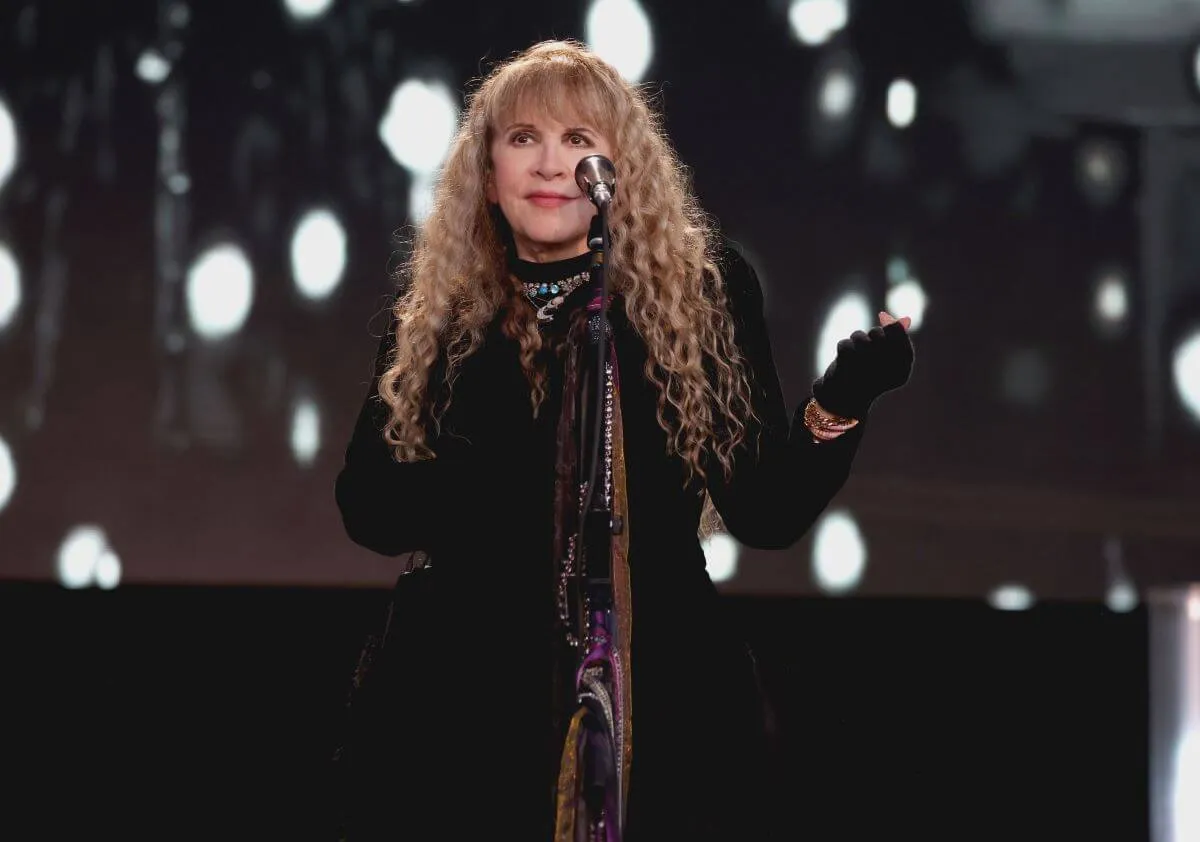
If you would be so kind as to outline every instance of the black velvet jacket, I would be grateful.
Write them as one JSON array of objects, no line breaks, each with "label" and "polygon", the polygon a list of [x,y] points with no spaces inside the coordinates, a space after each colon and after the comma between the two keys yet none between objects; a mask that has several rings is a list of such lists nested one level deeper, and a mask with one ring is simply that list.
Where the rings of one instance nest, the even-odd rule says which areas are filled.
[{"label": "black velvet jacket", "polygon": [[[438,577],[435,617],[410,645],[421,650],[421,668],[410,667],[396,706],[397,735],[411,764],[398,764],[431,784],[411,810],[428,809],[427,821],[459,823],[427,838],[464,838],[477,815],[449,809],[486,777],[488,793],[519,828],[537,831],[527,838],[547,838],[558,735],[549,732],[549,659],[554,637],[554,559],[550,558],[555,425],[561,400],[560,373],[548,351],[549,396],[535,418],[515,342],[504,336],[496,320],[481,348],[463,363],[434,448],[438,459],[398,464],[379,433],[387,417],[371,383],[337,480],[336,497],[350,539],[381,554],[396,555],[417,549],[429,551]],[[633,623],[632,641],[633,749],[629,839],[670,832],[672,838],[744,838],[747,816],[759,810],[761,714],[751,656],[723,615],[697,535],[704,480],[685,483],[685,469],[656,418],[657,390],[643,374],[647,349],[624,313],[624,300],[617,294],[610,309],[620,374],[627,480]],[[763,294],[755,272],[738,252],[726,246],[720,261],[739,348],[750,366],[755,407],[761,422],[735,456],[734,471],[727,479],[714,459],[706,487],[732,536],[744,546],[786,548],[803,535],[845,482],[865,424],[830,442],[814,444],[802,421],[805,398],[789,408],[782,393],[763,316]],[[583,265],[587,256],[558,264],[518,266],[525,280],[561,279]],[[394,322],[379,347],[376,378],[393,344]],[[528,760],[529,774],[514,772],[514,758]],[[493,776],[484,770],[497,762],[509,772]],[[420,750],[409,743],[418,730]]]}]

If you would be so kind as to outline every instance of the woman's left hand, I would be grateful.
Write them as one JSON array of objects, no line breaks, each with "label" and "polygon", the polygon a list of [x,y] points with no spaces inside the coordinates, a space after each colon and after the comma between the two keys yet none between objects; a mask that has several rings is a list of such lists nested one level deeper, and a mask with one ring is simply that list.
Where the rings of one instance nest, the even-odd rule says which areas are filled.
[{"label": "woman's left hand", "polygon": [[857,331],[837,344],[837,356],[823,375],[814,382],[812,393],[819,406],[830,413],[849,418],[862,419],[878,396],[907,384],[916,354],[907,331],[911,324],[911,317],[897,318],[886,312],[879,312],[880,326],[867,331]]}]

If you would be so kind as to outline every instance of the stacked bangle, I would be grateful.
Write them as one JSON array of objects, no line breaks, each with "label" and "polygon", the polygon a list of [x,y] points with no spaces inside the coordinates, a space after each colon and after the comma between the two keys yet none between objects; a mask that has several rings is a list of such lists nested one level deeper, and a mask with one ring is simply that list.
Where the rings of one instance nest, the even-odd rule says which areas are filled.
[{"label": "stacked bangle", "polygon": [[814,442],[828,441],[838,437],[859,423],[857,419],[834,415],[820,406],[815,399],[810,399],[806,405],[803,416],[804,422],[811,434]]}]

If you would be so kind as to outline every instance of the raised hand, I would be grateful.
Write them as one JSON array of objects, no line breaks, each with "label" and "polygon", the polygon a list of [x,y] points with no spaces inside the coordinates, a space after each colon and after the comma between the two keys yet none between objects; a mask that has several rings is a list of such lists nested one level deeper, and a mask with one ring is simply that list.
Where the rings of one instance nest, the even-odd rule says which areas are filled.
[{"label": "raised hand", "polygon": [[879,312],[880,326],[866,331],[857,331],[837,344],[837,356],[821,377],[814,382],[812,393],[819,406],[830,413],[847,418],[863,419],[874,401],[883,394],[901,387],[909,380],[914,360],[914,348],[907,332],[912,322],[909,317],[896,318],[885,312]]}]

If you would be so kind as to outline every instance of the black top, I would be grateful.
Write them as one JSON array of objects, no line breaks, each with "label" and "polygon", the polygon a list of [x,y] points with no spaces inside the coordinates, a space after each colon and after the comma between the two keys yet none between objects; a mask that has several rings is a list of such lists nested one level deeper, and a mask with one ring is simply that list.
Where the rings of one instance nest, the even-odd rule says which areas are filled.
[{"label": "black top", "polygon": [[[517,828],[523,839],[549,839],[554,771],[561,735],[548,733],[550,684],[548,669],[554,630],[554,561],[551,556],[554,429],[561,400],[561,374],[548,354],[549,396],[535,419],[515,343],[500,332],[497,319],[480,350],[463,362],[439,436],[432,442],[437,460],[396,463],[380,434],[386,416],[371,384],[337,481],[336,496],[349,537],[386,556],[427,549],[437,572],[437,609],[419,645],[426,674],[414,670],[395,710],[402,740],[433,741],[395,751],[416,763],[417,774],[430,783],[405,815],[457,822],[444,838],[467,838],[466,826],[489,813],[453,807],[466,802],[502,801],[505,819],[473,829]],[[683,461],[668,450],[667,436],[656,419],[656,387],[644,376],[647,348],[624,314],[623,297],[614,294],[610,313],[620,374],[627,479],[633,626],[632,634],[633,752],[629,832],[670,833],[656,838],[745,838],[747,816],[764,815],[760,708],[751,657],[722,612],[697,535],[704,486],[698,478],[685,487]],[[750,365],[754,405],[763,423],[759,456],[740,447],[730,480],[713,461],[706,487],[733,538],[755,548],[787,548],[803,535],[845,482],[866,422],[831,442],[813,443],[801,416],[808,396],[789,405],[782,394],[763,315],[763,296],[756,273],[739,253],[726,246],[720,258],[737,344]],[[585,256],[551,264],[514,263],[521,278],[539,280],[572,275]],[[393,343],[394,322],[380,344],[376,377]],[[414,770],[397,761],[399,778]]]}]

